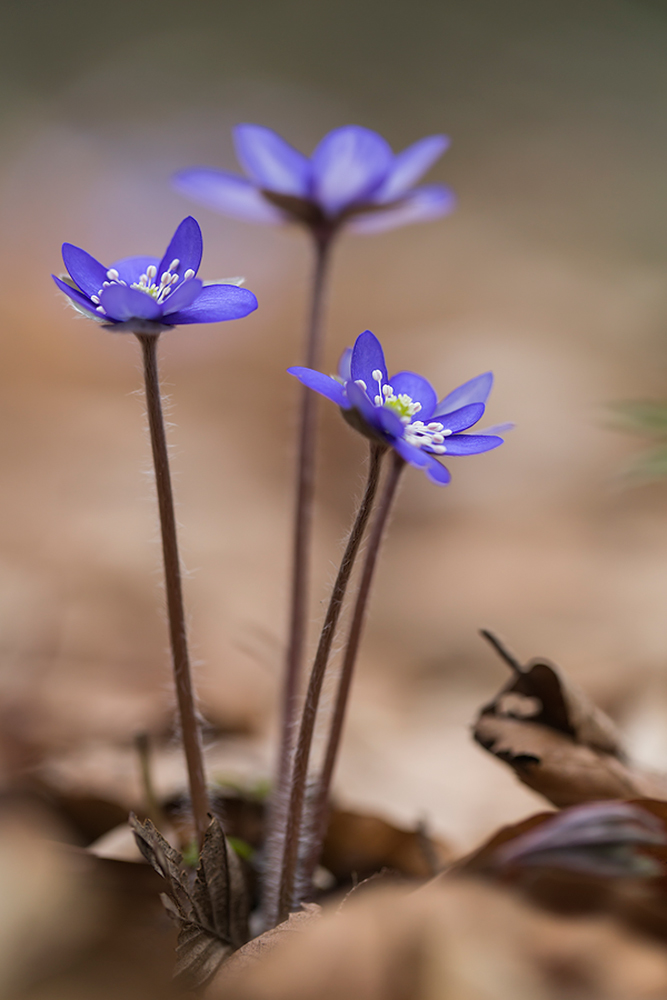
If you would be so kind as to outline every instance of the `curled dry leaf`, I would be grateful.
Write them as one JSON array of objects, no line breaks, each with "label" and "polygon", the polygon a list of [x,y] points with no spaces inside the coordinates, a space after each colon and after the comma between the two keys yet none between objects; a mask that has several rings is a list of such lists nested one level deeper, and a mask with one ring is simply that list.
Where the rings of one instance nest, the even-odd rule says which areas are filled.
[{"label": "curled dry leaf", "polygon": [[162,897],[165,907],[179,928],[174,976],[187,989],[197,989],[209,981],[224,960],[247,940],[249,899],[239,859],[227,842],[218,819],[213,819],[206,833],[197,870],[193,878],[184,868],[182,855],[163,838],[150,821],[142,823],[132,814],[130,820],[140,851],[149,863],[165,880],[167,888]]},{"label": "curled dry leaf", "polygon": [[606,802],[591,803],[554,813],[541,813],[499,831],[478,849],[449,869],[443,880],[460,875],[478,875],[510,885],[532,902],[553,911],[574,916],[596,913],[611,914],[627,927],[667,943],[667,803],[650,799],[637,799],[630,802]]},{"label": "curled dry leaf", "polygon": [[635,768],[628,762],[617,731],[612,721],[566,678],[558,666],[545,659],[535,658],[523,666],[494,633],[483,630],[483,634],[514,672],[513,676],[492,701],[482,708],[473,730],[475,741],[510,766],[522,782],[561,808],[595,800],[638,797],[667,798],[667,778]]},{"label": "curled dry leaf", "polygon": [[659,846],[667,849],[667,828],[663,820],[641,802],[602,801],[570,808],[557,813],[542,813],[500,831],[486,843],[452,870],[498,874],[517,869],[548,868],[568,869],[606,878],[637,878],[658,877],[666,871],[665,867],[645,850]]}]

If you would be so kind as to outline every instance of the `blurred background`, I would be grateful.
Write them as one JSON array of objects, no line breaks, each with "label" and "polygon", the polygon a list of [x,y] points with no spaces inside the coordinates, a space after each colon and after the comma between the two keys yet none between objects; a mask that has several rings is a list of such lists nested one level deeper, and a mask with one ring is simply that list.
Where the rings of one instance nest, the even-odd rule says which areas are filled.
[{"label": "blurred background", "polygon": [[[73,241],[106,262],[134,253],[161,253],[178,222],[192,210],[205,231],[203,278],[243,275],[261,303],[258,313],[238,323],[168,332],[162,342],[191,628],[203,709],[217,738],[209,751],[212,773],[253,781],[269,775],[283,650],[297,390],[284,369],[300,359],[310,261],[307,241],[300,231],[252,226],[197,208],[169,188],[172,172],[197,163],[237,170],[230,130],[240,120],[270,125],[307,153],[331,128],[353,122],[377,129],[397,150],[428,133],[447,132],[453,145],[430,175],[453,186],[460,203],[450,218],[380,236],[343,238],[338,246],[329,302],[327,365],[366,327],[382,338],[393,371],[406,367],[428,374],[441,395],[485,369],[496,373],[488,423],[515,420],[516,429],[498,452],[451,462],[452,485],[439,490],[413,469],[406,475],[374,593],[337,783],[339,800],[411,825],[421,819],[459,849],[543,805],[468,736],[473,715],[505,679],[504,669],[476,634],[481,625],[500,631],[521,656],[551,656],[621,722],[637,759],[667,768],[667,489],[661,483],[628,490],[622,474],[643,443],[613,428],[611,402],[667,396],[667,198],[665,186],[667,143],[667,5],[659,0],[319,0],[100,2],[4,0],[0,49],[3,142],[0,155],[0,699],[6,780],[36,759],[53,783],[131,802],[140,786],[131,737],[140,728],[164,738],[155,773],[161,791],[182,785],[180,754],[168,736],[172,703],[156,521],[136,343],[76,317],[48,277],[62,271],[60,244]],[[362,479],[365,448],[332,407],[323,404],[311,649]]]}]

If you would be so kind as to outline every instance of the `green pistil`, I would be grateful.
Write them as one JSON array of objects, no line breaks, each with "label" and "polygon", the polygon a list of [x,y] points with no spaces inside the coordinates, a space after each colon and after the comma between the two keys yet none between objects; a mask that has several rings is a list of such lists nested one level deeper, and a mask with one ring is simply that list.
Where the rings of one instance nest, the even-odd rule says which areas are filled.
[{"label": "green pistil", "polygon": [[412,400],[405,396],[403,396],[385,400],[384,406],[390,409],[394,412],[401,418],[411,416],[414,408],[413,405]]}]

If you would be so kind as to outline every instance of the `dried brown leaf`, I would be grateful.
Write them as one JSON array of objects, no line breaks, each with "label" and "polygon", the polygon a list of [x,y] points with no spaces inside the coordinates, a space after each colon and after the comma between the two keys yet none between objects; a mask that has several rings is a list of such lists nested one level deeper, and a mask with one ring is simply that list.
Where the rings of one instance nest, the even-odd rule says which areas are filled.
[{"label": "dried brown leaf", "polygon": [[544,659],[533,659],[523,666],[495,635],[484,632],[505,661],[513,667],[514,675],[490,703],[483,707],[473,729],[474,738],[480,745],[510,766],[522,782],[561,808],[595,800],[638,797],[667,798],[667,778],[632,766],[628,761],[613,722],[567,679],[556,665]]},{"label": "dried brown leaf", "polygon": [[445,881],[459,874],[479,875],[511,885],[533,903],[556,912],[573,916],[597,913],[612,915],[627,927],[659,939],[664,944],[667,940],[667,802],[643,798],[625,802],[597,802],[556,813],[541,813],[499,831],[478,849],[452,867],[439,881]]},{"label": "dried brown leaf", "polygon": [[305,920],[295,933],[282,933],[271,951],[231,980],[226,976],[233,963],[225,965],[208,989],[207,1000],[439,1000],[562,1000],[576,996],[580,1000],[658,1000],[667,995],[667,956],[662,948],[601,917],[581,917],[575,921],[541,911],[503,888],[474,879],[444,880],[413,893],[393,887],[371,889],[338,911],[325,912],[320,920]]},{"label": "dried brown leaf", "polygon": [[445,866],[452,858],[451,848],[443,842],[433,838],[421,827],[412,830],[398,827],[377,816],[339,809],[333,809],[331,814],[321,862],[339,881],[347,881],[352,873],[362,880],[386,868],[408,877],[427,878]]},{"label": "dried brown leaf", "polygon": [[131,815],[130,822],[140,850],[148,862],[167,882],[167,890],[162,902],[179,927],[174,976],[186,989],[197,989],[206,983],[215,973],[224,960],[247,940],[248,896],[239,859],[229,845],[217,819],[213,819],[206,833],[196,874],[192,877],[184,868],[182,856],[163,838],[150,821],[142,823]]},{"label": "dried brown leaf", "polygon": [[539,814],[522,823],[503,830],[457,867],[458,871],[484,871],[494,873],[540,867],[570,870],[607,878],[657,877],[665,873],[665,867],[646,852],[646,848],[667,847],[667,830],[663,820],[642,805],[641,800],[635,803],[610,801],[589,803],[554,813]]},{"label": "dried brown leaf", "polygon": [[253,967],[262,960],[296,931],[301,931],[305,925],[321,915],[321,907],[316,904],[302,904],[302,910],[290,914],[287,920],[265,932],[247,943],[231,956],[220,971],[215,983],[216,989],[222,989],[224,984],[229,984],[245,971]]}]

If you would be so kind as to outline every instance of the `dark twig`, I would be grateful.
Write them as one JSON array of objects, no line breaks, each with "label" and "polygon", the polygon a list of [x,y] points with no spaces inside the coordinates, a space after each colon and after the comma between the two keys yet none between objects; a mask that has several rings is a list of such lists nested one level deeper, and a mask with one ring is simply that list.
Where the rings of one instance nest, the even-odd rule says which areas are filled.
[{"label": "dark twig", "polygon": [[487,629],[480,629],[479,634],[486,639],[502,659],[518,674],[523,674],[525,671],[523,666],[515,654],[497,634]]}]

